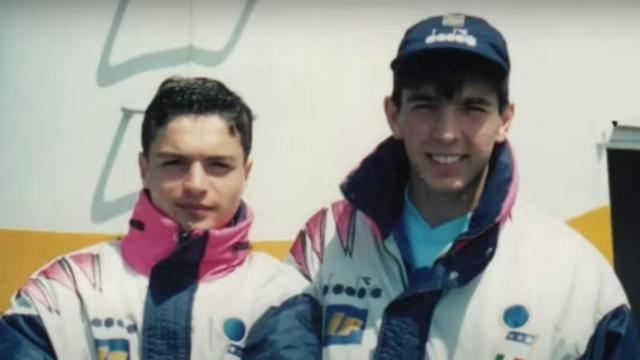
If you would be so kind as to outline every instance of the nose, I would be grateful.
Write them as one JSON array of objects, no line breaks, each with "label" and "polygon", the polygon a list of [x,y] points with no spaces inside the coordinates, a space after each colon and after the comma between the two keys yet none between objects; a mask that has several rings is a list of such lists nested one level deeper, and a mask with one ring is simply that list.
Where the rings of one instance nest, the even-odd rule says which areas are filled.
[{"label": "nose", "polygon": [[455,142],[458,138],[458,134],[459,130],[457,120],[455,109],[453,106],[444,106],[441,110],[440,115],[436,121],[435,128],[433,133],[435,138],[439,141],[443,143],[451,143]]},{"label": "nose", "polygon": [[183,183],[185,192],[195,195],[200,195],[206,193],[206,173],[202,166],[199,162],[192,163],[187,172],[184,179],[184,183]]}]

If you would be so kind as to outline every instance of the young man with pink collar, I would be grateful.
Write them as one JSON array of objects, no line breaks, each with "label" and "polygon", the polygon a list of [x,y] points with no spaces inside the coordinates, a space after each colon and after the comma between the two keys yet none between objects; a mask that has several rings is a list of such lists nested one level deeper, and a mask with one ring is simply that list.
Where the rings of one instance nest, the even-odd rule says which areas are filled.
[{"label": "young man with pink collar", "polygon": [[640,346],[625,295],[610,265],[594,247],[560,221],[549,218],[517,196],[518,177],[515,159],[506,137],[515,112],[507,94],[510,65],[506,42],[500,32],[481,18],[457,14],[427,18],[408,29],[391,64],[394,78],[393,92],[383,103],[392,135],[369,154],[341,185],[344,199],[318,211],[306,224],[293,244],[289,261],[314,285],[311,292],[323,308],[322,353],[326,359],[605,359],[640,359]]},{"label": "young man with pink collar", "polygon": [[[146,110],[142,127],[142,152],[139,157],[140,172],[144,186],[130,220],[130,230],[121,241],[102,243],[59,258],[35,273],[14,297],[12,309],[0,319],[0,356],[4,359],[44,358],[77,359],[237,359],[241,357],[249,328],[265,310],[302,291],[307,284],[297,272],[265,254],[251,252],[248,235],[254,217],[252,211],[241,199],[251,170],[252,112],[242,99],[219,81],[205,78],[170,78],[163,82]],[[289,307],[296,307],[300,300],[287,301]]]}]

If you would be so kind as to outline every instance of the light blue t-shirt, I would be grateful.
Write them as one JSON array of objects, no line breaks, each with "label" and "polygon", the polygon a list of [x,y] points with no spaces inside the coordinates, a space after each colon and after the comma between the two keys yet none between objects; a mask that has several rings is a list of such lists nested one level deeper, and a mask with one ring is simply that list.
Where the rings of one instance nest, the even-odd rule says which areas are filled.
[{"label": "light blue t-shirt", "polygon": [[408,247],[408,260],[413,270],[431,267],[434,262],[453,242],[460,234],[468,230],[471,214],[469,213],[457,218],[451,220],[434,228],[424,219],[422,215],[409,198],[407,188],[404,195],[403,222],[406,239],[407,244],[398,245]]}]

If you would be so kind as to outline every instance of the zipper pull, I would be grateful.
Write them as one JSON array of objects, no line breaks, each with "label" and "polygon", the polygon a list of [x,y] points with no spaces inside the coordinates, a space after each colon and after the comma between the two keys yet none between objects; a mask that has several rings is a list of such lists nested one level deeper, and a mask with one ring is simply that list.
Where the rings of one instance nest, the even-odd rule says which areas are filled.
[{"label": "zipper pull", "polygon": [[180,233],[179,240],[179,244],[185,243],[186,242],[190,239],[191,233],[190,231],[183,231]]}]

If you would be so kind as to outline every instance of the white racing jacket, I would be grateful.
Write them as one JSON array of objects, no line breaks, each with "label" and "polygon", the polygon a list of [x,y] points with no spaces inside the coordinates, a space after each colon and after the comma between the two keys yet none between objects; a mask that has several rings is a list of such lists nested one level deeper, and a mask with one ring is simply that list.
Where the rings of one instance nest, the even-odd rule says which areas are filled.
[{"label": "white racing jacket", "polygon": [[243,205],[234,225],[228,228],[198,233],[180,234],[177,224],[157,212],[143,192],[134,212],[129,233],[123,240],[102,243],[59,258],[38,271],[14,297],[12,309],[2,318],[0,329],[0,358],[45,358],[74,359],[237,359],[241,357],[246,335],[254,321],[270,307],[301,291],[307,284],[298,273],[266,254],[251,253],[247,236],[253,217],[248,208]]},{"label": "white racing jacket", "polygon": [[[470,226],[432,266],[427,277],[414,284],[409,283],[408,267],[394,237],[399,235],[403,193],[409,168],[401,143],[388,139],[352,173],[341,187],[346,198],[317,213],[310,219],[292,247],[289,260],[314,284],[313,292],[323,308],[323,357],[327,359],[488,359],[492,360],[597,358],[606,351],[606,344],[592,339],[612,339],[610,330],[623,328],[621,337],[636,335],[625,330],[632,327],[625,294],[610,265],[592,245],[563,223],[552,219],[530,206],[515,200],[517,178],[510,150],[507,144],[497,147],[492,159],[490,173],[479,205],[472,215]],[[640,358],[639,352],[609,343],[621,359]],[[633,338],[626,344],[637,345],[637,339]]]}]

